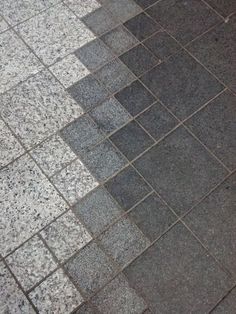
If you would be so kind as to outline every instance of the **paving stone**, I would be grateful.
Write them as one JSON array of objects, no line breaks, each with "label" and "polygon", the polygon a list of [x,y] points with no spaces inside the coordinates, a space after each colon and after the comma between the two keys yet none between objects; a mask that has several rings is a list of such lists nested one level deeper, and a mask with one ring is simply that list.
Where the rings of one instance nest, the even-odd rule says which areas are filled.
[{"label": "paving stone", "polygon": [[223,23],[205,34],[191,44],[188,48],[193,55],[201,62],[213,73],[235,92],[236,90],[236,81],[234,71],[236,64],[235,52],[236,46],[234,35],[236,31],[236,19],[234,15],[227,23]]},{"label": "paving stone", "polygon": [[155,193],[154,193],[149,196],[132,210],[129,214],[129,216],[137,225],[147,238],[151,241],[153,241],[163,234],[167,229],[169,227],[178,219],[171,211],[159,198]]},{"label": "paving stone", "polygon": [[113,175],[117,172],[127,164],[126,160],[116,148],[112,145],[110,141],[107,140],[94,147],[85,151],[85,152],[81,157],[88,168],[91,172],[97,179],[99,181],[103,181],[107,179]]},{"label": "paving stone", "polygon": [[10,253],[10,252],[32,236],[51,221],[62,213],[67,209],[67,205],[59,195],[51,184],[32,160],[27,156],[21,156],[18,160],[1,170],[0,175],[0,201],[1,205],[0,238],[2,239],[0,242],[0,250],[2,257]]},{"label": "paving stone", "polygon": [[84,77],[91,73],[90,72],[84,65],[84,64],[79,61],[76,57],[75,55],[71,54],[66,57],[60,61],[54,64],[49,68],[52,72],[65,87],[67,88],[83,78]]},{"label": "paving stone", "polygon": [[132,121],[115,133],[110,137],[111,140],[120,151],[130,160],[134,159],[135,158],[154,143],[153,139],[134,121]]},{"label": "paving stone", "polygon": [[22,81],[27,79],[31,75],[35,74],[43,68],[42,64],[40,62],[29,50],[23,42],[12,30],[8,30],[0,35],[0,52],[1,66],[0,73],[1,77],[0,94],[10,89],[14,86]]},{"label": "paving stone", "polygon": [[121,25],[113,29],[102,36],[101,38],[108,47],[112,50],[114,54],[119,55],[130,49],[130,48],[134,46],[138,43],[137,39],[130,34],[127,30],[126,28]]},{"label": "paving stone", "polygon": [[125,86],[132,82],[135,78],[135,77],[128,69],[119,59],[115,59],[107,64],[96,72],[95,75],[97,79],[101,81],[110,92],[111,93],[115,93],[117,92]]},{"label": "paving stone", "polygon": [[32,156],[33,156],[39,165],[47,175],[52,176],[56,172],[62,169],[74,159],[77,157],[69,147],[62,139],[60,136],[56,135],[41,144],[31,151]]},{"label": "paving stone", "polygon": [[93,191],[79,202],[75,204],[74,209],[75,213],[92,234],[96,235],[102,231],[115,219],[123,213],[123,212],[116,203],[107,192],[104,188],[100,187]]},{"label": "paving stone", "polygon": [[201,241],[218,260],[234,275],[236,274],[235,260],[236,256],[236,247],[234,239],[236,235],[235,227],[236,217],[235,211],[236,197],[235,191],[236,189],[236,175],[234,174],[222,184],[201,203],[194,208],[185,218],[186,223],[201,240]]},{"label": "paving stone", "polygon": [[84,110],[87,111],[94,107],[98,104],[105,100],[108,96],[109,95],[108,91],[104,88],[104,86],[95,79],[93,75],[88,75],[78,82],[76,83],[67,90],[69,93],[75,100],[79,105],[81,105]]},{"label": "paving stone", "polygon": [[169,35],[164,31],[160,31],[155,34],[143,42],[144,45],[157,57],[161,59],[167,58],[181,49],[181,46]]},{"label": "paving stone", "polygon": [[224,178],[227,173],[225,169],[208,153],[204,147],[187,132],[184,128],[180,127],[134,162],[135,166],[146,179],[165,200],[178,214],[182,214],[189,209],[202,197]]},{"label": "paving stone", "polygon": [[88,149],[91,146],[93,146],[99,142],[104,138],[104,135],[100,132],[98,127],[87,115],[83,115],[83,116],[73,122],[63,129],[60,134],[65,141],[71,148],[76,154],[80,152],[84,149]]},{"label": "paving stone", "polygon": [[235,12],[236,10],[236,4],[234,0],[230,0],[226,1],[222,0],[206,0],[207,3],[218,12],[224,16],[226,17],[227,16],[230,14]]},{"label": "paving stone", "polygon": [[136,14],[140,13],[141,9],[133,0],[118,0],[120,1],[114,0],[105,0],[104,7],[105,8],[112,12],[112,13],[115,17],[123,22],[129,19],[133,16],[138,15]]},{"label": "paving stone", "polygon": [[54,261],[52,256],[49,250],[45,246],[43,242],[36,236],[25,243],[9,256],[6,259],[9,266],[16,277],[24,289],[27,290],[31,288],[46,276],[58,266]]},{"label": "paving stone", "polygon": [[137,120],[149,133],[153,137],[157,140],[164,136],[167,133],[173,129],[178,123],[178,121],[158,102],[144,112],[136,118]]},{"label": "paving stone", "polygon": [[46,11],[32,18],[16,27],[17,30],[26,42],[43,61],[45,64],[49,65],[72,52],[95,38],[94,34],[88,29],[64,4],[60,4],[51,8]]},{"label": "paving stone", "polygon": [[6,165],[25,152],[24,151],[24,150],[17,140],[13,135],[5,123],[1,120],[0,121],[0,168]]},{"label": "paving stone", "polygon": [[0,111],[4,119],[19,138],[25,145],[28,149],[44,140],[44,139],[58,130],[82,114],[82,108],[65,92],[63,88],[49,72],[45,70],[30,78],[28,80],[17,86],[0,97]]},{"label": "paving stone", "polygon": [[171,34],[179,41],[183,44],[185,44],[203,33],[211,27],[220,22],[220,17],[204,3],[200,1],[194,0],[185,1],[183,0],[178,1],[168,0],[163,1],[158,1],[155,5],[148,9],[147,8],[147,13],[157,21],[165,29]]},{"label": "paving stone", "polygon": [[135,224],[134,224],[127,218],[123,218],[112,226],[99,237],[99,241],[107,253],[122,267],[128,263],[137,256],[150,244],[149,240],[145,237]]},{"label": "paving stone", "polygon": [[154,33],[160,29],[160,25],[159,25],[152,19],[147,15],[144,13],[142,13],[138,15],[129,20],[124,24],[127,29],[135,36],[141,41],[150,36]]},{"label": "paving stone", "polygon": [[135,0],[135,1],[138,5],[144,9],[151,5],[152,5],[159,0]]},{"label": "paving stone", "polygon": [[231,279],[219,266],[215,261],[203,248],[200,244],[183,225],[177,224],[164,236],[151,247],[141,256],[132,263],[124,272],[131,286],[137,290],[146,300],[152,312],[157,313],[189,313],[191,312],[208,313],[215,303],[224,295],[231,285]]},{"label": "paving stone", "polygon": [[85,66],[90,70],[94,70],[100,67],[101,67],[113,59],[113,56],[111,52],[107,46],[99,39],[95,39],[77,50],[75,53],[76,55]]},{"label": "paving stone", "polygon": [[98,1],[94,0],[66,0],[65,2],[76,14],[79,18],[81,18],[92,12],[101,7],[101,6]]},{"label": "paving stone", "polygon": [[123,107],[117,100],[113,98],[108,98],[105,102],[98,106],[90,112],[91,117],[92,117],[99,127],[107,134],[109,134],[119,128],[130,120],[131,116],[128,113]]},{"label": "paving stone", "polygon": [[127,52],[120,56],[120,58],[125,65],[137,76],[139,76],[145,72],[149,70],[157,64],[158,64],[159,60],[148,50],[142,45],[138,45]]},{"label": "paving stone", "polygon": [[136,115],[155,102],[155,98],[152,95],[139,81],[135,81],[116,94],[115,97],[125,108],[128,112],[134,116]]},{"label": "paving stone", "polygon": [[34,290],[30,292],[29,296],[32,301],[39,311],[41,313],[56,313],[60,314],[69,313],[83,302],[83,298],[60,268],[45,280],[38,286]]},{"label": "paving stone", "polygon": [[223,87],[220,83],[189,55],[183,51],[169,58],[167,61],[162,63],[147,73],[142,76],[141,80],[175,115],[181,119],[185,118],[191,114],[221,91]]},{"label": "paving stone", "polygon": [[236,301],[235,303],[236,297],[236,288],[234,288],[219,304],[212,312],[214,314],[233,314],[236,310]]},{"label": "paving stone", "polygon": [[131,313],[136,314],[141,314],[146,309],[146,305],[143,299],[137,295],[134,289],[130,288],[128,283],[123,274],[121,274],[114,279],[94,297],[92,299],[92,303],[99,309],[100,313],[107,314],[127,314]]},{"label": "paving stone", "polygon": [[71,204],[75,203],[75,201],[83,197],[98,185],[98,183],[88,170],[78,158],[77,160],[70,164],[60,172],[53,176],[52,179],[55,185],[67,200]]},{"label": "paving stone", "polygon": [[118,23],[118,22],[112,14],[112,13],[106,10],[102,7],[101,7],[86,16],[82,18],[82,20],[93,32],[94,33],[99,36],[106,32],[107,32],[114,28]]},{"label": "paving stone", "polygon": [[117,270],[111,263],[109,259],[105,254],[95,243],[91,243],[80,251],[73,259],[68,262],[65,266],[75,284],[78,285],[85,295],[89,297],[98,290],[109,281]]},{"label": "paving stone", "polygon": [[4,21],[2,17],[0,17],[0,33],[3,32],[8,29],[8,24]]},{"label": "paving stone", "polygon": [[35,313],[34,309],[32,307],[27,299],[23,293],[19,288],[17,284],[8,270],[3,263],[4,262],[0,262],[0,284],[1,288],[0,293],[0,311],[3,313],[9,313],[22,314]]},{"label": "paving stone", "polygon": [[74,313],[77,314],[96,314],[95,310],[93,308],[90,304],[86,303],[85,303]]}]

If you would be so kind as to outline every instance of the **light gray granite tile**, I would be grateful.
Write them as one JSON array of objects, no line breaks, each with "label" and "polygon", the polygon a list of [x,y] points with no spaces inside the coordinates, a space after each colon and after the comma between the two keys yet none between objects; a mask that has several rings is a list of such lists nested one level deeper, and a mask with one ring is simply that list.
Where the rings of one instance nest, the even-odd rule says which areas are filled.
[{"label": "light gray granite tile", "polygon": [[47,175],[52,176],[55,172],[59,171],[63,168],[74,159],[77,157],[67,144],[63,140],[59,135],[55,135],[38,146],[30,152],[37,162]]},{"label": "light gray granite tile", "polygon": [[2,17],[0,17],[0,33],[6,30],[7,28],[8,30],[8,24],[4,21]]},{"label": "light gray granite tile", "polygon": [[67,55],[95,38],[94,34],[76,17],[72,11],[68,9],[64,4],[60,4],[32,18],[20,25],[16,28],[24,39],[35,52],[43,61],[45,64],[49,65],[57,61],[61,58]]},{"label": "light gray granite tile", "polygon": [[81,115],[83,111],[80,106],[76,103],[56,80],[49,72],[45,70],[30,78],[26,81],[4,94],[0,98],[0,111],[3,117],[12,129],[19,137],[25,145],[29,148],[39,143],[44,139],[70,122]]},{"label": "light gray granite tile", "polygon": [[70,165],[51,178],[56,186],[68,201],[71,205],[77,200],[84,196],[98,185],[98,183],[88,170],[78,158],[76,161],[70,164]]},{"label": "light gray granite tile", "polygon": [[0,168],[6,165],[22,154],[24,153],[24,149],[22,147],[16,139],[12,134],[8,127],[6,125],[1,119],[0,121]]},{"label": "light gray granite tile", "polygon": [[52,72],[65,87],[67,88],[83,78],[84,77],[91,73],[90,72],[85,66],[74,54],[73,54],[68,55],[68,56],[56,63],[51,66],[50,69]]},{"label": "light gray granite tile", "polygon": [[61,261],[67,259],[77,251],[87,244],[92,238],[86,229],[79,221],[77,217],[70,211],[69,212],[60,217],[40,233],[46,241],[49,246],[55,254]]},{"label": "light gray granite tile", "polygon": [[20,290],[15,281],[8,270],[2,262],[0,262],[0,288],[1,286],[0,293],[0,312],[5,314],[9,313],[20,314],[31,314],[35,313],[35,312],[29,302],[26,298],[21,290]]},{"label": "light gray granite tile", "polygon": [[10,255],[6,259],[9,266],[16,277],[24,289],[27,290],[31,288],[52,271],[57,267],[57,264],[55,263],[51,254],[42,241],[37,235],[28,241],[22,246],[20,247]]},{"label": "light gray granite tile", "polygon": [[28,49],[23,42],[12,30],[8,30],[0,35],[0,58],[1,62],[0,73],[1,80],[0,89],[0,94],[8,90],[20,82],[26,79],[31,75],[35,74],[44,67],[42,65],[40,62]]},{"label": "light gray granite tile", "polygon": [[41,314],[55,313],[60,314],[68,314],[83,302],[83,298],[70,281],[68,277],[65,275],[61,269],[59,269],[44,281],[32,291],[29,295],[30,298]]},{"label": "light gray granite tile", "polygon": [[0,205],[1,209],[0,224],[0,252],[3,256],[9,253],[29,238],[56,217],[62,213],[67,209],[67,205],[51,184],[41,172],[34,162],[27,156],[22,156],[16,161],[0,171]]},{"label": "light gray granite tile", "polygon": [[88,14],[101,7],[100,3],[98,1],[94,0],[66,0],[65,2],[75,13],[80,18],[87,15]]}]

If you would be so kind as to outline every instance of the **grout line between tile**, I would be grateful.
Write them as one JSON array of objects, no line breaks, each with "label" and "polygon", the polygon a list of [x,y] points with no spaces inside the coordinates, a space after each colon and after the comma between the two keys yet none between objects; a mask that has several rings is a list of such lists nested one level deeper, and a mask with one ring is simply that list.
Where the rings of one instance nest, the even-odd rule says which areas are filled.
[{"label": "grout line between tile", "polygon": [[220,298],[217,302],[209,312],[209,314],[212,314],[213,312],[222,301],[227,298],[227,297],[232,291],[232,289],[233,291],[236,287],[235,283],[227,292],[224,296]]}]

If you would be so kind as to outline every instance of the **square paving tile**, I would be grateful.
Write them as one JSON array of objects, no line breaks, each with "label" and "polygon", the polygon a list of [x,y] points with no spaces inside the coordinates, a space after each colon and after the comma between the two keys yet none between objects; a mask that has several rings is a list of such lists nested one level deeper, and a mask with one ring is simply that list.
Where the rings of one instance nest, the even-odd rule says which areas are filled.
[{"label": "square paving tile", "polygon": [[120,58],[127,67],[137,76],[139,76],[145,72],[149,70],[157,64],[158,64],[159,60],[147,49],[142,45],[140,44],[127,52],[120,56]]},{"label": "square paving tile", "polygon": [[99,312],[105,314],[125,314],[123,313],[141,314],[147,307],[143,299],[136,294],[135,290],[130,287],[128,283],[123,274],[121,274],[114,279],[94,297],[93,297],[91,301],[94,305],[94,306],[98,308]]},{"label": "square paving tile", "polygon": [[178,219],[171,211],[159,198],[155,193],[154,193],[149,196],[143,201],[129,212],[129,216],[137,225],[147,238],[151,241],[153,241],[163,234],[167,229],[169,227]]},{"label": "square paving tile", "polygon": [[178,123],[178,121],[158,102],[144,112],[136,118],[137,120],[149,133],[153,137],[157,140],[164,136],[167,133],[173,129]]},{"label": "square paving tile", "polygon": [[234,90],[234,93],[236,90],[236,81],[234,69],[236,68],[236,60],[235,56],[236,44],[235,40],[234,35],[236,31],[236,19],[234,15],[227,23],[223,23],[204,35],[200,38],[193,42],[188,48],[192,54],[200,60],[205,66],[228,86]]},{"label": "square paving tile", "polygon": [[236,296],[236,288],[234,288],[219,304],[212,312],[212,314],[219,314],[234,313],[236,310],[236,302],[235,304]]},{"label": "square paving tile", "polygon": [[116,28],[108,32],[101,37],[101,38],[108,47],[112,50],[114,54],[119,55],[123,53],[138,43],[137,39],[130,34],[127,30],[126,28],[121,25]]},{"label": "square paving tile", "polygon": [[0,97],[0,111],[2,116],[22,142],[29,148],[41,142],[42,140],[58,130],[68,123],[81,115],[82,111],[81,107],[65,92],[63,88],[49,72],[45,70],[30,78],[26,81],[17,86]]},{"label": "square paving tile", "polygon": [[0,201],[1,205],[0,238],[2,239],[0,243],[0,253],[4,256],[10,253],[10,252],[37,232],[52,220],[66,210],[67,206],[63,200],[58,194],[54,188],[31,159],[27,156],[23,156],[7,167],[1,170],[0,175]]},{"label": "square paving tile", "polygon": [[149,240],[145,237],[135,224],[134,224],[127,218],[123,218],[112,226],[100,236],[99,241],[107,253],[122,267],[133,259],[137,256],[150,244]]},{"label": "square paving tile", "polygon": [[226,17],[227,16],[232,13],[236,11],[236,2],[233,0],[226,0],[228,1],[220,0],[206,0],[207,3],[218,12],[224,16]]},{"label": "square paving tile", "polygon": [[62,137],[65,141],[71,148],[76,154],[80,152],[84,149],[88,149],[91,146],[93,146],[99,142],[104,138],[104,136],[100,131],[98,127],[87,115],[83,115],[83,116],[73,122],[64,128],[60,133]]},{"label": "square paving tile", "polygon": [[88,170],[78,158],[77,160],[70,164],[60,172],[53,176],[52,179],[55,185],[67,200],[71,204],[75,203],[75,201],[83,197],[98,185],[98,183]]},{"label": "square paving tile", "polygon": [[103,85],[96,80],[93,75],[89,75],[84,78],[78,82],[76,83],[67,90],[69,93],[82,108],[86,111],[87,111],[94,107],[98,104],[105,100],[108,96],[109,94],[108,92]]},{"label": "square paving tile", "polygon": [[112,13],[106,10],[102,7],[101,7],[86,16],[82,18],[82,20],[93,32],[94,33],[99,36],[106,32],[110,31],[112,29],[119,23],[112,14]]},{"label": "square paving tile", "polygon": [[85,295],[89,297],[98,290],[109,281],[117,270],[111,263],[109,259],[106,255],[95,243],[91,243],[80,251],[75,257],[66,264],[66,268],[70,276],[75,284],[78,285]]},{"label": "square paving tile", "polygon": [[114,58],[113,55],[108,47],[99,39],[95,39],[77,50],[75,53],[76,55],[83,64],[90,70],[94,70],[100,67],[101,67],[110,61]]},{"label": "square paving tile", "polygon": [[6,259],[9,266],[16,277],[24,289],[25,291],[31,288],[45,277],[52,271],[57,267],[57,265],[52,256],[50,252],[45,246],[41,239],[37,235],[28,241],[9,256]]},{"label": "square paving tile", "polygon": [[236,128],[236,116],[235,107],[236,97],[229,92],[224,92],[219,96],[211,102],[202,110],[191,118],[187,123],[187,125],[202,142],[220,159],[224,162],[224,164],[233,170],[236,168],[236,144],[235,140]]},{"label": "square paving tile", "polygon": [[115,133],[110,137],[111,140],[120,151],[130,160],[134,159],[135,158],[154,143],[153,139],[139,126],[137,122],[133,121],[132,121]]},{"label": "square paving tile", "polygon": [[20,82],[26,79],[31,75],[35,74],[43,68],[42,64],[40,62],[28,49],[23,42],[12,30],[8,30],[0,35],[0,56],[1,64],[0,73],[1,77],[0,94],[8,90]]},{"label": "square paving tile", "polygon": [[178,214],[182,214],[189,209],[202,197],[224,178],[227,173],[220,163],[211,156],[200,143],[191,136],[184,128],[180,127],[138,159],[134,162],[135,166],[146,179]]},{"label": "square paving tile", "polygon": [[134,116],[136,115],[155,102],[155,98],[152,95],[139,81],[135,81],[116,94],[115,97],[126,109],[128,112]]},{"label": "square paving tile", "polygon": [[146,300],[152,312],[165,314],[174,313],[208,313],[214,305],[227,291],[231,285],[231,279],[219,266],[183,225],[178,224],[137,259],[124,271],[131,286],[137,290]]},{"label": "square paving tile", "polygon": [[75,314],[96,314],[95,309],[91,306],[92,305],[88,303],[84,303],[81,307],[78,307],[80,308],[76,310],[78,311],[75,311]]},{"label": "square paving tile", "polygon": [[105,186],[110,193],[119,204],[122,208],[127,210],[133,206],[148,194],[151,190],[147,184],[137,172],[131,167],[128,167],[108,181]]},{"label": "square paving tile", "polygon": [[222,90],[223,86],[197,62],[189,55],[185,51],[171,57],[165,62],[162,63],[147,73],[142,76],[141,80],[175,115],[181,119],[185,118],[198,109]]},{"label": "square paving tile", "polygon": [[58,270],[50,276],[32,291],[30,292],[29,296],[32,301],[39,311],[41,313],[55,313],[62,314],[69,313],[73,310],[83,302],[83,298],[60,268],[60,270]]},{"label": "square paving tile", "polygon": [[160,29],[160,25],[159,25],[152,19],[147,15],[144,13],[142,13],[138,15],[129,20],[124,24],[127,29],[136,37],[141,41],[150,36],[154,33]]},{"label": "square paving tile", "polygon": [[115,99],[113,98],[109,98],[109,99],[105,101],[105,102],[98,106],[90,112],[91,116],[101,129],[107,134],[109,134],[128,122],[131,118],[131,117],[121,104]]},{"label": "square paving tile", "polygon": [[134,0],[138,5],[144,9],[151,5],[152,5],[159,0]]},{"label": "square paving tile", "polygon": [[42,59],[45,64],[49,65],[77,49],[95,38],[94,34],[68,9],[65,5],[60,4],[32,18],[20,25],[16,27],[17,30],[23,38],[34,51],[40,59]]},{"label": "square paving tile", "polygon": [[235,225],[236,221],[235,204],[236,206],[236,175],[234,174],[222,184],[201,203],[194,208],[184,219],[187,224],[214,256],[234,275],[236,275],[236,267],[235,263],[236,253],[236,245],[234,240],[236,235]]},{"label": "square paving tile", "polygon": [[85,151],[81,157],[88,168],[91,172],[97,179],[99,181],[103,181],[107,179],[113,175],[117,172],[127,164],[126,160],[116,148],[112,145],[110,141],[107,140],[94,147]]},{"label": "square paving tile", "polygon": [[119,59],[115,59],[107,64],[96,72],[95,75],[97,79],[101,81],[110,92],[111,93],[115,93],[117,92],[125,86],[132,82],[135,78],[135,77],[129,70]]},{"label": "square paving tile", "polygon": [[0,262],[0,284],[1,288],[0,293],[0,311],[3,313],[16,313],[14,314],[30,313],[34,314],[35,312],[34,310],[27,299],[23,293],[19,288],[17,284],[8,270],[3,263],[4,262]]},{"label": "square paving tile", "polygon": [[5,123],[1,120],[0,121],[0,168],[6,165],[22,154],[24,153],[24,149],[13,135]]},{"label": "square paving tile", "polygon": [[123,212],[119,207],[104,188],[100,187],[93,191],[74,206],[74,211],[75,213],[92,234],[96,235],[102,231],[115,219],[122,214]]},{"label": "square paving tile", "polygon": [[41,144],[31,151],[32,156],[33,156],[39,165],[47,175],[52,176],[56,172],[60,170],[77,157],[69,147],[62,139],[60,136],[56,135]]},{"label": "square paving tile", "polygon": [[75,13],[79,18],[81,18],[92,12],[101,7],[99,1],[93,0],[65,0],[65,2]]},{"label": "square paving tile", "polygon": [[105,8],[112,12],[115,17],[123,22],[129,19],[133,16],[138,15],[136,14],[140,13],[141,9],[133,0],[118,0],[120,1],[114,0],[105,0],[104,3],[104,8]]},{"label": "square paving tile", "polygon": [[147,13],[151,16],[179,41],[183,44],[185,44],[204,32],[211,27],[219,22],[220,22],[220,17],[204,3],[200,1],[192,0],[188,0],[187,2],[183,0],[178,1],[168,0],[162,0],[157,2],[154,6],[147,10]]}]

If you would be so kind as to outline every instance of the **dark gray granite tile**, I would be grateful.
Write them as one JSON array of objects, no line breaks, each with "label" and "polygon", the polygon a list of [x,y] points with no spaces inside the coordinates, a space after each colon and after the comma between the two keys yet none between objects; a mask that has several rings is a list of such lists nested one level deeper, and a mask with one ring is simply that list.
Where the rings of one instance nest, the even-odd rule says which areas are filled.
[{"label": "dark gray granite tile", "polygon": [[161,104],[157,102],[152,107],[148,109],[136,118],[139,123],[157,140],[164,136],[167,133],[175,127],[178,123],[178,122]]},{"label": "dark gray granite tile", "polygon": [[236,267],[235,263],[236,255],[236,242],[235,244],[236,231],[235,227],[236,221],[236,214],[235,210],[236,204],[236,175],[234,174],[222,184],[201,203],[190,212],[184,219],[187,224],[191,229],[198,236],[201,241],[209,250],[232,274],[236,275]]},{"label": "dark gray granite tile", "polygon": [[153,67],[157,64],[158,64],[159,60],[146,48],[142,45],[141,44],[131,49],[122,55],[121,54],[120,58],[127,67],[137,76],[139,76]]},{"label": "dark gray granite tile", "polygon": [[191,207],[227,175],[226,171],[206,150],[200,143],[196,140],[182,127],[180,127],[134,162],[134,165],[145,178],[178,214],[182,214]]},{"label": "dark gray granite tile", "polygon": [[154,143],[153,139],[139,126],[137,122],[133,121],[129,123],[121,129],[119,130],[110,137],[111,140],[126,157],[130,160],[134,159],[136,157],[149,147]]},{"label": "dark gray granite tile", "polygon": [[144,9],[151,5],[152,5],[159,0],[134,0],[138,5]]},{"label": "dark gray granite tile", "polygon": [[136,115],[155,102],[155,98],[152,95],[139,81],[135,81],[116,94],[115,97],[126,109],[128,112],[134,116]]},{"label": "dark gray granite tile", "polygon": [[78,307],[80,308],[73,313],[75,314],[96,314],[95,310],[90,304],[86,303],[85,303],[80,307]]},{"label": "dark gray granite tile", "polygon": [[131,167],[128,167],[108,181],[105,186],[110,193],[119,204],[122,208],[127,210],[133,206],[148,194],[151,190],[150,188],[138,173]]},{"label": "dark gray granite tile", "polygon": [[73,122],[64,128],[60,133],[62,137],[75,153],[78,153],[84,149],[86,149],[94,145],[100,141],[104,138],[104,136],[100,131],[98,127],[87,115],[83,115],[83,116]]},{"label": "dark gray granite tile", "polygon": [[236,113],[235,109],[236,97],[229,92],[224,92],[219,96],[211,102],[202,110],[192,117],[186,124],[201,141],[227,166],[232,169],[232,170],[236,168],[236,142],[235,138],[236,132]]},{"label": "dark gray granite tile", "polygon": [[88,110],[92,108],[103,101],[108,97],[108,92],[101,83],[100,83],[96,80],[92,74],[90,74],[69,88],[67,90],[72,97],[78,102],[78,104],[82,106],[84,110]]},{"label": "dark gray granite tile", "polygon": [[212,314],[234,314],[236,311],[236,288],[234,288],[219,304],[212,312]]},{"label": "dark gray granite tile", "polygon": [[168,227],[169,227],[178,219],[171,211],[159,198],[155,193],[154,193],[149,196],[132,210],[129,214],[129,216],[137,225],[147,238],[151,241],[153,241],[163,234],[162,233],[166,231]]},{"label": "dark gray granite tile", "polygon": [[200,244],[183,225],[177,224],[166,234],[161,238],[143,254],[124,270],[130,284],[139,293],[144,297],[153,313],[169,314],[170,313],[208,313],[213,306],[227,291],[232,283],[231,279],[219,266],[214,260],[203,248]]},{"label": "dark gray granite tile", "polygon": [[201,1],[195,0],[187,0],[189,1],[181,0],[176,1],[174,0],[157,1],[157,3],[146,11],[151,16],[179,41],[183,44],[185,44],[190,41],[204,32],[212,26],[221,21],[220,17],[212,10],[205,4]]},{"label": "dark gray granite tile", "polygon": [[189,55],[183,51],[171,57],[167,61],[162,63],[147,73],[144,74],[141,79],[146,86],[177,116],[181,119],[184,119],[212,98],[223,89],[223,86],[196,61]]},{"label": "dark gray granite tile", "polygon": [[105,0],[104,2],[103,0],[104,6],[104,8],[108,9],[115,17],[123,22],[129,19],[133,16],[138,15],[136,14],[140,13],[141,9],[133,0],[118,0],[120,1],[114,0]]},{"label": "dark gray granite tile", "polygon": [[124,24],[127,29],[136,37],[141,41],[150,36],[154,33],[160,29],[160,25],[158,24],[152,19],[147,15],[144,13],[142,13],[138,15],[129,20]]},{"label": "dark gray granite tile", "polygon": [[106,255],[95,243],[91,243],[80,251],[74,258],[65,264],[65,267],[75,285],[79,287],[87,297],[94,293],[98,290],[109,281],[117,270],[110,262],[109,258]]},{"label": "dark gray granite tile", "polygon": [[219,13],[223,15],[225,17],[232,13],[234,13],[236,10],[236,4],[235,0],[226,0],[228,1],[222,0],[206,0],[207,3]]}]

